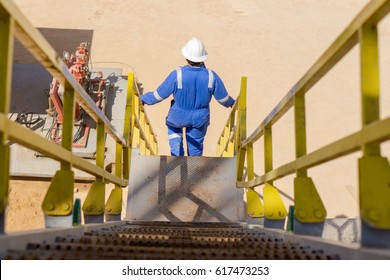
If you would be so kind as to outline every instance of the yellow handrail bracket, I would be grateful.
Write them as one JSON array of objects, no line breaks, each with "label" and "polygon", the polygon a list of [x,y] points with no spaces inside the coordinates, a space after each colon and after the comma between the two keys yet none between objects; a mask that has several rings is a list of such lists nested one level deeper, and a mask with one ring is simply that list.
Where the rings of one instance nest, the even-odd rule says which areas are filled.
[{"label": "yellow handrail bracket", "polygon": [[264,187],[263,186],[264,203],[264,207],[265,217],[270,220],[283,220],[285,219],[287,215],[287,211],[277,188],[270,184],[266,183]]},{"label": "yellow handrail bracket", "polygon": [[[51,218],[47,216],[67,216],[71,214],[73,205],[73,201],[74,173],[72,170],[67,170],[66,169],[57,171],[54,177],[51,182],[49,189],[47,192],[42,204],[42,208],[45,214],[47,218]],[[53,222],[54,223],[56,222],[49,219],[47,226],[51,227],[50,223]]]},{"label": "yellow handrail bracket", "polygon": [[320,197],[316,189],[312,179],[309,177],[295,177],[294,180],[294,198],[295,208],[294,212],[297,220],[303,223],[319,223],[324,221],[326,217],[326,210]]}]

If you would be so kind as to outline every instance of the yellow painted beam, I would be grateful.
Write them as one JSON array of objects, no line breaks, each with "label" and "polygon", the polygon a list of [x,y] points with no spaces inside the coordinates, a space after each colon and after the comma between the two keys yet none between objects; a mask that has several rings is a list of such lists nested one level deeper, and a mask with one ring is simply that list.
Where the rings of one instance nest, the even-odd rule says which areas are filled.
[{"label": "yellow painted beam", "polygon": [[[106,213],[110,215],[117,215],[121,213],[122,209],[122,190],[121,186],[117,185],[115,185],[115,187],[111,192],[106,203],[105,208]],[[122,177],[122,148],[121,144],[117,143],[116,146],[116,154],[115,173],[116,177]]]},{"label": "yellow painted beam", "polygon": [[[14,21],[6,10],[0,5],[0,114],[7,115],[9,111],[12,76],[13,43]],[[6,208],[9,188],[9,174],[10,152],[8,144],[8,134],[9,130],[5,126],[0,129],[0,213],[3,220]],[[0,232],[4,232],[4,228],[0,228]],[[5,225],[4,220],[0,224]]]},{"label": "yellow painted beam", "polygon": [[[72,151],[73,143],[73,133],[74,119],[75,105],[74,92],[72,87],[66,83],[64,87],[64,97],[63,114],[62,133],[61,144],[63,148],[67,150]],[[71,170],[71,162],[61,162],[61,168],[62,170],[66,169]]]},{"label": "yellow painted beam", "polygon": [[[225,125],[226,126],[229,126],[232,131],[236,126],[236,115],[238,108],[239,97],[238,97],[233,105],[227,121]],[[218,140],[218,145],[217,156],[221,156],[221,152],[222,146],[223,148],[225,144],[222,139],[224,135],[225,130],[225,126],[222,131]]]},{"label": "yellow painted beam", "polygon": [[[307,151],[306,136],[306,123],[305,100],[305,95],[299,96],[298,95],[294,97],[294,109],[295,131],[295,138],[296,154],[296,158],[306,155]],[[306,168],[301,170],[297,170],[297,177],[307,177],[307,172]]]},{"label": "yellow painted beam", "polygon": [[126,186],[128,182],[121,179],[88,161],[71,153],[59,145],[45,139],[38,134],[20,125],[9,120],[6,115],[0,113],[0,131],[4,130],[8,130],[9,134],[9,139],[25,147],[43,154],[57,161],[72,163],[72,166],[95,176],[103,177],[105,182],[109,184],[109,182],[123,186]]},{"label": "yellow painted beam", "polygon": [[[272,141],[272,128],[270,127],[266,127],[264,130],[264,160],[265,174],[273,169],[273,160]],[[272,184],[272,180],[268,183]]]},{"label": "yellow painted beam", "polygon": [[128,142],[130,146],[123,148],[123,178],[127,180],[129,179],[129,175],[131,162],[131,156],[133,144],[134,122],[135,117],[134,114],[134,95],[136,94],[135,87],[135,77],[133,73],[128,73],[128,79],[127,94],[125,111],[124,124],[123,136]]},{"label": "yellow painted beam", "polygon": [[[280,220],[284,219],[287,215],[287,211],[281,198],[278,189],[272,185],[274,181],[270,180],[265,183],[263,190],[264,212],[265,217],[270,220]],[[273,167],[273,156],[272,133],[272,127],[266,127],[263,132],[264,136],[264,161],[265,173],[272,171]]]},{"label": "yellow painted beam", "polygon": [[97,106],[92,99],[79,84],[68,70],[66,66],[53,48],[37,29],[32,25],[13,2],[9,0],[1,0],[0,2],[6,12],[10,14],[15,21],[15,36],[38,61],[46,68],[48,72],[62,84],[64,85],[66,81],[76,91],[75,96],[76,100],[93,119],[97,122],[100,120],[106,124],[106,132],[117,141],[121,142],[126,146],[127,144],[121,134],[117,131],[104,114]]},{"label": "yellow painted beam", "polygon": [[[135,121],[135,126],[138,127],[138,133],[139,131],[140,139],[141,139],[140,144],[141,142],[140,147],[141,147],[141,143],[145,151],[146,147],[152,151],[154,152],[151,154],[155,155],[156,154],[154,150],[151,146],[149,142],[144,140],[145,138],[146,140],[146,136],[143,130],[141,129],[139,129],[139,127],[142,127],[142,124],[138,118],[136,118]],[[140,148],[141,150],[142,153],[142,149]]]},{"label": "yellow painted beam", "polygon": [[366,126],[361,130],[323,147],[317,150],[303,156],[291,162],[281,166],[267,173],[247,182],[238,182],[237,187],[241,188],[258,186],[263,184],[267,181],[275,180],[294,173],[300,169],[306,169],[317,166],[321,164],[354,152],[359,151],[364,144],[372,143],[376,142],[377,143],[383,142],[390,139],[390,118],[383,119],[385,120],[378,121]]},{"label": "yellow painted beam", "polygon": [[143,110],[140,110],[139,126],[140,130],[141,137],[140,140],[140,151],[141,155],[145,155],[146,153],[146,146],[147,138],[145,132],[145,115]]},{"label": "yellow painted beam", "polygon": [[[378,32],[376,26],[367,25],[369,26],[363,26],[360,33],[360,44],[361,80],[362,124],[363,127],[379,120],[380,115],[379,110],[379,86],[380,88],[379,76],[378,41]],[[380,145],[376,143],[368,144],[363,146],[363,155],[380,155]]]},{"label": "yellow painted beam", "polygon": [[286,95],[263,121],[248,138],[244,141],[242,146],[244,147],[251,142],[253,143],[259,139],[262,135],[263,129],[267,126],[275,124],[294,104],[294,95],[303,95],[307,92],[343,58],[345,54],[349,52],[358,42],[358,34],[360,29],[364,24],[369,23],[373,25],[379,21],[390,12],[390,0],[375,0],[370,2],[362,10],[322,55],[304,75],[291,89]]},{"label": "yellow painted beam", "polygon": [[[69,215],[72,211],[73,205],[74,173],[72,169],[72,162],[67,162],[61,161],[61,170],[57,171],[48,189],[42,204],[42,209],[46,215],[57,216]],[[75,101],[73,88],[67,83],[64,84],[64,95],[63,116],[61,146],[71,153],[73,145],[73,129],[74,123]]]},{"label": "yellow painted beam", "polygon": [[133,143],[132,147],[135,148],[139,148],[140,144],[140,130],[139,125],[137,122],[140,116],[140,101],[139,96],[135,95],[134,94],[134,99],[133,103],[134,107],[133,112],[134,125],[133,132]]},{"label": "yellow painted beam", "polygon": [[242,181],[243,177],[246,150],[242,148],[242,142],[246,137],[246,103],[247,97],[246,99],[247,83],[247,77],[242,77],[241,80],[240,92],[240,96],[238,101],[237,124],[236,142],[237,154],[237,182]]}]

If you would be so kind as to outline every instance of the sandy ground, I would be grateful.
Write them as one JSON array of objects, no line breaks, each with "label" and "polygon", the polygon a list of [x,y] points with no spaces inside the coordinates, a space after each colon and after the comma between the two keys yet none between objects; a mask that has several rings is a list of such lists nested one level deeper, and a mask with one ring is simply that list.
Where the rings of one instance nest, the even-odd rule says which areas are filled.
[{"label": "sandy ground", "polygon": [[[232,97],[238,97],[241,76],[248,76],[248,136],[253,131],[366,4],[369,0],[245,0],[226,0],[198,1],[168,0],[164,1],[150,0],[137,1],[103,0],[68,1],[52,0],[14,0],[34,26],[46,28],[93,30],[92,57],[95,66],[116,67],[123,68],[125,73],[133,70],[145,91],[153,91],[172,70],[184,64],[180,49],[193,35],[203,40],[209,55],[206,65],[219,73]],[[308,152],[360,129],[360,105],[359,54],[357,46],[317,85],[307,94],[307,118]],[[357,199],[357,159],[361,154],[356,153],[309,171],[328,209],[329,216],[345,216],[354,217],[358,215]],[[295,158],[292,110],[273,129],[274,147],[274,167],[279,166]],[[380,47],[382,78],[381,116],[389,116],[390,82],[384,78],[389,69],[390,22],[387,18],[380,26]],[[211,107],[211,123],[205,143],[205,156],[213,156],[216,152],[216,143],[229,112],[213,100]],[[161,154],[169,154],[165,118],[170,102],[166,101],[146,109],[159,140],[159,150]],[[28,187],[23,187],[34,193],[25,201],[15,200],[16,186],[12,184],[11,203],[20,203],[20,208],[30,213],[36,213],[33,203],[43,195]],[[281,190],[286,205],[292,204],[293,176],[274,182]],[[263,143],[261,139],[255,144],[256,173],[263,174]],[[36,226],[35,220],[22,215],[17,221],[27,218],[22,227],[29,228]],[[388,144],[384,150],[389,155]]]}]

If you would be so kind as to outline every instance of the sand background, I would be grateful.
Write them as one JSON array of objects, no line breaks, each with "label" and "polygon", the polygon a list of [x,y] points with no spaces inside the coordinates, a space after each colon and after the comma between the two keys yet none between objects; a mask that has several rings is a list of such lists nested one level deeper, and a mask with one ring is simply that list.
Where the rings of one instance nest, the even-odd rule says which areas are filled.
[{"label": "sand background", "polygon": [[[94,66],[121,67],[125,73],[134,71],[145,92],[155,90],[171,71],[186,63],[180,52],[184,44],[194,36],[203,41],[209,54],[206,65],[217,72],[224,82],[231,96],[238,97],[241,76],[248,76],[248,136],[255,129],[368,2],[364,0],[204,0],[141,0],[86,0],[82,1],[38,0],[14,0],[34,26],[41,28],[86,30],[93,31],[91,55]],[[309,152],[358,130],[361,126],[360,105],[359,48],[355,47],[328,75],[309,91],[307,98],[307,143]],[[313,179],[326,205],[330,217],[341,216],[358,217],[357,170],[357,159],[361,153],[356,153],[308,171]],[[26,184],[20,181],[11,183],[10,206],[9,213],[14,212],[17,222],[7,222],[7,230],[38,228],[42,226],[39,206],[43,197],[42,192],[47,187],[46,183],[30,182]],[[273,128],[274,150],[274,168],[295,159],[293,111],[289,111]],[[388,17],[379,25],[382,104],[381,117],[388,116],[390,112],[390,82],[388,78],[390,57],[390,23]],[[213,100],[211,104],[211,124],[206,138],[204,156],[214,156],[216,152],[216,143],[230,111]],[[170,103],[166,101],[146,109],[158,138],[160,155],[169,153],[165,119]],[[293,203],[293,175],[274,182],[280,190],[287,206]],[[256,174],[263,174],[263,143],[261,139],[254,145]],[[389,144],[382,144],[385,154],[389,156]]]}]

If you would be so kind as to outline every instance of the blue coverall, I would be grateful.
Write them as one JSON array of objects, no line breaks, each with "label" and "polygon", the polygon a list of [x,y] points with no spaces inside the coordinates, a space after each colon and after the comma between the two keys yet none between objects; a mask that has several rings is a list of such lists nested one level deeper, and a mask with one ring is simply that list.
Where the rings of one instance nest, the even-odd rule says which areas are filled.
[{"label": "blue coverall", "polygon": [[186,136],[188,156],[201,156],[203,152],[203,143],[210,121],[210,111],[209,104],[213,95],[220,104],[226,107],[230,107],[234,104],[235,100],[229,96],[223,83],[219,76],[214,71],[207,69],[204,65],[200,67],[184,66],[177,70],[172,71],[162,84],[153,92],[148,92],[141,96],[141,101],[149,105],[153,105],[167,98],[173,93],[173,100],[166,120],[166,124],[168,128],[168,134],[171,151],[171,155],[176,156],[184,156],[183,141],[183,128],[186,128]]}]

